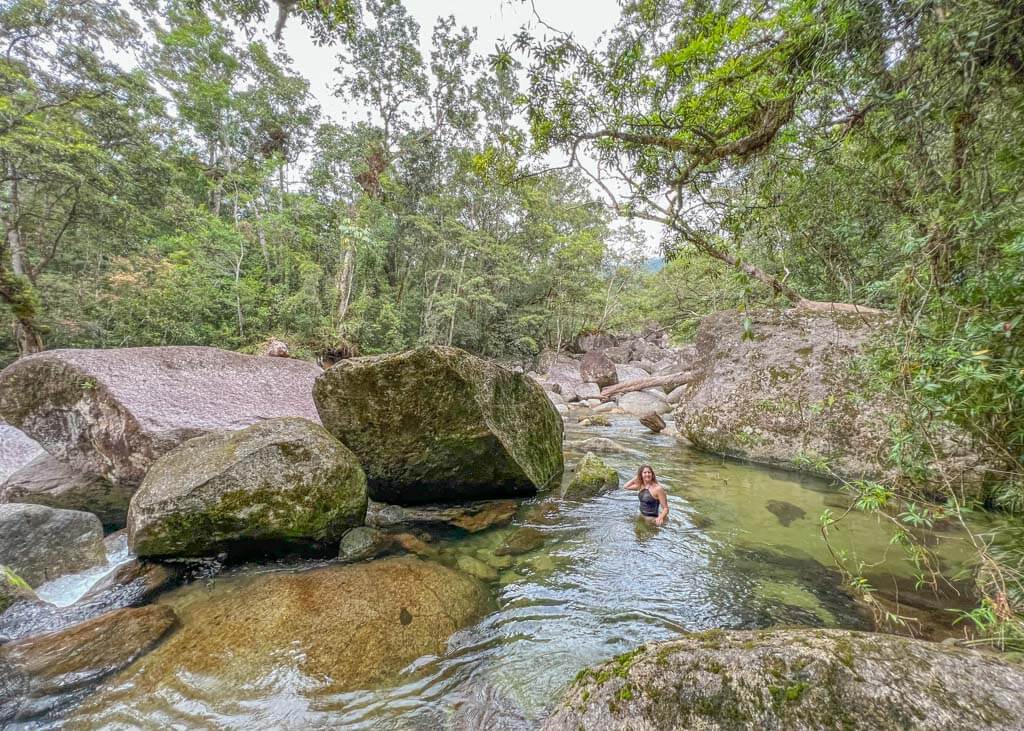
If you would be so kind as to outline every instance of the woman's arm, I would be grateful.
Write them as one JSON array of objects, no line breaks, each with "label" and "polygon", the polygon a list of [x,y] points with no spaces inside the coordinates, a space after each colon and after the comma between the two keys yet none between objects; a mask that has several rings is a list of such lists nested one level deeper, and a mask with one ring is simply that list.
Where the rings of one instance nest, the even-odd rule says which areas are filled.
[{"label": "woman's arm", "polygon": [[638,479],[634,475],[623,487],[624,489],[629,490],[636,490],[640,487]]},{"label": "woman's arm", "polygon": [[656,496],[659,502],[659,513],[654,523],[659,526],[663,524],[669,512],[669,508],[667,500],[667,496],[663,488],[659,487],[657,491]]}]

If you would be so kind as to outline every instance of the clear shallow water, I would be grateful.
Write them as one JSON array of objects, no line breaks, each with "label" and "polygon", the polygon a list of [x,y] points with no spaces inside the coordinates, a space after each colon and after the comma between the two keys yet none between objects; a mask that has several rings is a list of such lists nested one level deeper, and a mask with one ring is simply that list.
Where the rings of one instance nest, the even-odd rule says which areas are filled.
[{"label": "clear shallow water", "polygon": [[[829,506],[843,506],[842,498],[819,480],[729,462],[681,447],[672,437],[651,435],[631,417],[614,417],[610,428],[567,427],[567,467],[582,456],[578,443],[594,436],[608,437],[633,454],[602,454],[626,482],[642,461],[652,464],[669,493],[670,520],[658,530],[637,519],[637,494],[620,490],[577,503],[546,496],[523,503],[515,525],[537,527],[547,540],[541,549],[510,559],[492,555],[513,528],[497,529],[474,535],[438,534],[431,543],[445,564],[467,554],[501,568],[492,586],[498,610],[453,635],[443,656],[419,658],[388,686],[343,693],[330,692],[324,680],[307,676],[298,669],[303,647],[288,647],[267,658],[256,682],[183,672],[156,693],[141,693],[133,684],[133,667],[113,678],[73,717],[73,728],[211,728],[356,729],[531,728],[579,670],[649,641],[671,638],[680,631],[798,625],[871,629],[870,617],[843,591],[818,527],[819,514]],[[911,579],[915,570],[889,542],[889,531],[872,516],[850,514],[834,537],[833,546],[882,571]],[[181,588],[160,599],[174,606],[186,630],[198,608],[219,592],[231,592],[260,574],[283,568],[247,565],[215,579]],[[951,566],[967,555],[956,533],[943,534],[938,551]]]},{"label": "clear shallow water", "polygon": [[110,574],[119,566],[131,560],[127,545],[127,536],[122,534],[107,542],[107,563],[80,573],[65,575],[37,587],[35,591],[39,598],[58,607],[70,606],[84,596],[86,592],[100,580]]}]

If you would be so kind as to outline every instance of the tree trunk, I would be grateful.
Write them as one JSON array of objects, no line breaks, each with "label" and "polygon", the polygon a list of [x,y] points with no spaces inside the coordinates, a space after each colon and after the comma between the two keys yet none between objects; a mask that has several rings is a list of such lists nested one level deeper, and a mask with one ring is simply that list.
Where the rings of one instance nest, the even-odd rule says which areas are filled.
[{"label": "tree trunk", "polygon": [[336,330],[339,335],[349,307],[355,271],[354,262],[354,252],[351,243],[342,238],[342,255],[336,282],[336,288],[338,292],[336,315]]},{"label": "tree trunk", "polygon": [[630,392],[665,386],[675,388],[697,379],[697,374],[689,371],[684,372],[627,381],[606,387],[600,391],[600,399],[604,401],[610,400],[615,396]]},{"label": "tree trunk", "polygon": [[459,274],[457,279],[456,286],[454,291],[455,299],[453,303],[452,311],[447,341],[448,346],[452,346],[455,323],[458,306],[458,297],[461,291],[462,282],[465,262],[468,254],[468,247],[463,253],[460,264]]},{"label": "tree trunk", "polygon": [[20,235],[19,220],[20,201],[17,175],[11,170],[10,196],[7,207],[3,214],[3,221],[5,228],[6,247],[9,252],[12,273],[6,277],[0,264],[0,295],[10,308],[15,318],[13,330],[20,356],[41,352],[44,348],[42,336],[34,321],[37,315],[35,289],[30,279],[26,252]]}]

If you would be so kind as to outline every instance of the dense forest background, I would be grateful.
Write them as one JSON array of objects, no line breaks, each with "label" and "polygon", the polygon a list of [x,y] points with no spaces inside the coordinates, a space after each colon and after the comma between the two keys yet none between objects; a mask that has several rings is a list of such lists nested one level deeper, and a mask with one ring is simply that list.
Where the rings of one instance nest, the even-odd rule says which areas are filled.
[{"label": "dense forest background", "polygon": [[[275,336],[306,357],[335,347],[375,354],[423,343],[450,344],[529,367],[545,348],[560,348],[581,332],[636,329],[653,318],[685,341],[702,315],[718,309],[845,303],[892,313],[864,365],[871,388],[892,390],[907,404],[905,417],[893,426],[893,460],[911,477],[930,444],[920,425],[951,421],[969,434],[993,465],[993,505],[1024,511],[1024,3],[1004,0],[706,0],[624,2],[619,23],[593,48],[539,21],[492,50],[475,47],[475,32],[441,16],[423,49],[417,24],[398,0],[322,3],[311,0],[142,0],[136,2],[9,0],[0,7],[3,47],[0,57],[0,319],[0,365],[41,348],[192,344],[251,350]],[[338,53],[333,93],[372,112],[367,121],[343,123],[322,116],[308,85],[273,37],[290,22]],[[651,268],[639,219],[661,225],[664,266]]]}]

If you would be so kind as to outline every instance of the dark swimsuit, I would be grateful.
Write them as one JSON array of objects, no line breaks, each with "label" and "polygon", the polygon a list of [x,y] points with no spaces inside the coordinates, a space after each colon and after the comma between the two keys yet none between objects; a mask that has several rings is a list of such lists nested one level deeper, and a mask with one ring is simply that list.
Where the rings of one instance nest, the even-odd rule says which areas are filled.
[{"label": "dark swimsuit", "polygon": [[660,509],[660,504],[657,498],[654,497],[647,488],[642,488],[638,495],[640,512],[643,516],[650,517],[657,517]]}]

